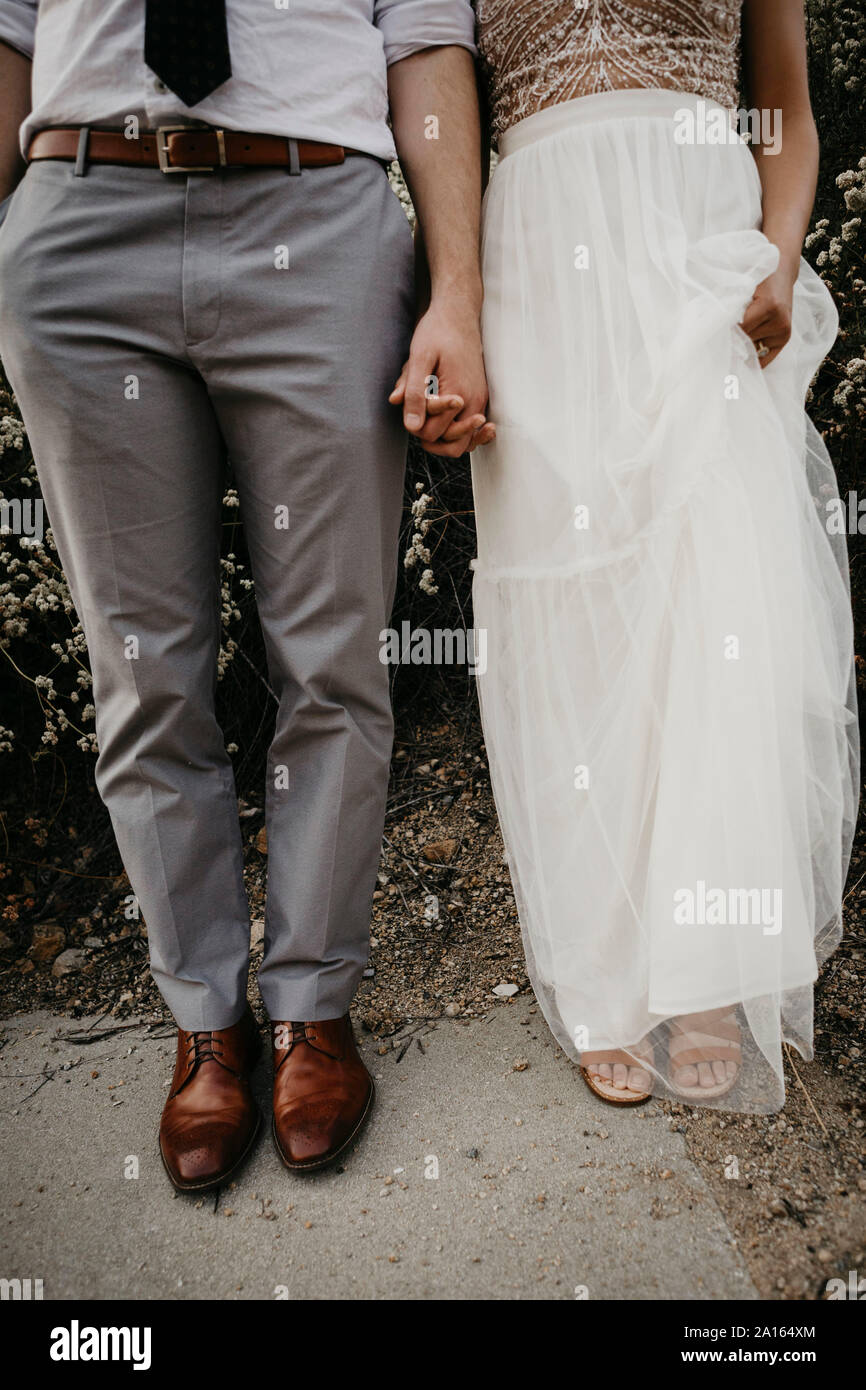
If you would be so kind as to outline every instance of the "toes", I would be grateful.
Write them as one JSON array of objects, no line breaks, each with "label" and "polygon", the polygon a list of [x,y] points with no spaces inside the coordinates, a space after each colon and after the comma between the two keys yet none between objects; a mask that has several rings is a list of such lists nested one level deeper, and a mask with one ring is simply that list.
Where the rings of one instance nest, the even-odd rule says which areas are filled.
[{"label": "toes", "polygon": [[707,1089],[733,1081],[737,1075],[738,1067],[735,1062],[716,1060],[698,1063],[697,1067],[691,1065],[673,1069],[673,1083],[677,1088],[691,1089],[698,1087]]},{"label": "toes", "polygon": [[612,1078],[612,1068],[609,1063],[590,1062],[585,1064],[587,1069],[592,1076],[609,1083]]},{"label": "toes", "polygon": [[624,1054],[622,1062],[597,1062],[590,1060],[583,1062],[586,1069],[592,1077],[620,1091],[630,1091],[638,1093],[651,1091],[652,1081],[651,1074],[643,1067],[636,1066]]}]

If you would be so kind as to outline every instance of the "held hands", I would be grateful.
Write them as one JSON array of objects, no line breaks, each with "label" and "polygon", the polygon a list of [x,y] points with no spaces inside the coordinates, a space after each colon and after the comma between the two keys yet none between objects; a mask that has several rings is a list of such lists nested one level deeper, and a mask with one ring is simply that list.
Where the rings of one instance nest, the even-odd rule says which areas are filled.
[{"label": "held hands", "polygon": [[408,359],[389,398],[391,404],[402,405],[405,429],[420,441],[426,452],[456,459],[495,438],[495,427],[486,417],[488,394],[477,314],[457,301],[438,301],[434,299],[416,326]]},{"label": "held hands", "polygon": [[791,337],[793,291],[796,275],[780,268],[758,285],[748,306],[740,326],[756,346],[761,367],[766,368],[778,355]]}]

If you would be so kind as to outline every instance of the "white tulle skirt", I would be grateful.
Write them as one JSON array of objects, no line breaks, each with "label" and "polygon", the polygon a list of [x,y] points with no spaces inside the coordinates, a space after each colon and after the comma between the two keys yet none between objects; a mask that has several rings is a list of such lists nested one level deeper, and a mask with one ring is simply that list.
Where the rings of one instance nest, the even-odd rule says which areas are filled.
[{"label": "white tulle skirt", "polygon": [[777,267],[778,251],[761,232],[761,188],[747,144],[677,143],[677,113],[698,107],[698,98],[665,91],[628,90],[581,98],[534,114],[507,132],[484,203],[484,343],[497,441],[472,456],[479,552],[474,583],[475,625],[487,631],[487,669],[477,682],[492,777],[533,985],[551,1029],[568,1053],[622,1047],[643,1061],[650,1043],[655,1092],[670,1095],[669,1020],[732,1005],[743,1035],[743,1067],[734,1092],[706,1103],[739,1111],[772,1111],[784,1104],[783,1041],[811,1056],[813,982],[841,933],[841,901],[856,813],[858,751],[845,538],[828,534],[827,502],[839,494],[827,451],[804,411],[806,388],[838,331],[836,310],[826,286],[804,261],[795,290],[793,339],[765,372],[739,322],[756,286]]}]

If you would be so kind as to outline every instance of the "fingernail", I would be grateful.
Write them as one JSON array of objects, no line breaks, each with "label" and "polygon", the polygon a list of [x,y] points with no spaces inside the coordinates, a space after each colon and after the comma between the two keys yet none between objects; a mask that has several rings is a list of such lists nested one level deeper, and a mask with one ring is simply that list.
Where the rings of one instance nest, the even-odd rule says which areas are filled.
[{"label": "fingernail", "polygon": [[410,414],[405,417],[406,428],[415,429],[421,425],[421,420],[420,416],[414,414]]}]

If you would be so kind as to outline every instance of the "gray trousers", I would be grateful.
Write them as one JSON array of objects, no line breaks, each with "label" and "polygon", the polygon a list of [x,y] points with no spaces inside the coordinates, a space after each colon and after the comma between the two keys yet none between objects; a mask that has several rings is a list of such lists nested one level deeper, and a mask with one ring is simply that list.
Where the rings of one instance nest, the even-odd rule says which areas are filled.
[{"label": "gray trousers", "polygon": [[412,316],[411,232],[380,164],[357,156],[333,168],[164,175],[158,171],[94,165],[77,178],[70,163],[31,164],[0,228],[0,355],[23,412],[57,548],[88,643],[99,746],[96,778],[148,930],[153,975],[180,1027],[190,1030],[228,1027],[244,1008],[249,956],[249,911],[242,878],[242,846],[232,769],[213,707],[220,628],[219,546],[226,455],[234,467],[273,688],[280,701],[267,765],[268,899],[260,991],[271,1018],[317,1020],[345,1013],[367,960],[370,905],[380,849],[392,732],[387,669],[379,660],[379,633],[388,621],[395,583],[405,447],[400,417],[386,401],[407,352]]}]

